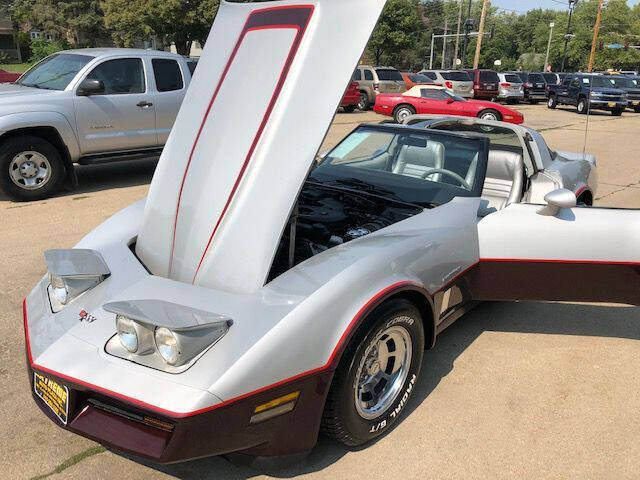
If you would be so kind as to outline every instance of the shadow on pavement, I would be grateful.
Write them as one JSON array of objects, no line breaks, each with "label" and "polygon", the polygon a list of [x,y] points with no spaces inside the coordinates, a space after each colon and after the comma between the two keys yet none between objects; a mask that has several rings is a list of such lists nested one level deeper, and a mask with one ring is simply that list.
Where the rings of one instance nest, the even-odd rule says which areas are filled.
[{"label": "shadow on pavement", "polygon": [[[125,161],[99,165],[75,165],[75,169],[78,179],[78,185],[75,189],[61,190],[52,197],[59,197],[79,195],[104,190],[116,188],[123,188],[147,184],[151,181],[158,161],[157,158]],[[8,197],[0,191],[0,201],[11,201]]]},{"label": "shadow on pavement", "polygon": [[[399,422],[410,421],[412,413],[453,369],[456,360],[483,332],[511,332],[552,335],[596,336],[640,340],[640,323],[637,318],[640,309],[628,307],[520,302],[488,302],[480,305],[440,335],[433,350],[426,352],[419,381],[412,398]],[[167,466],[156,465],[139,459],[131,459],[149,467],[181,479],[189,480],[202,479],[216,479],[235,480],[248,479],[264,473],[280,478],[291,478],[300,475],[319,471],[331,465],[351,450],[321,435],[317,444],[308,457],[293,466],[277,470],[260,471],[250,467],[236,466],[219,456]],[[441,415],[447,412],[436,412]]]}]

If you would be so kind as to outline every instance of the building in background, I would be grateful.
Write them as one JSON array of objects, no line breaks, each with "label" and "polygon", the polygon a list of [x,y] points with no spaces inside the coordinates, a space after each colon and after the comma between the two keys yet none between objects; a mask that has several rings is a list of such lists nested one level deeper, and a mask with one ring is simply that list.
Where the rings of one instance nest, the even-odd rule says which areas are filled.
[{"label": "building in background", "polygon": [[21,53],[17,45],[17,33],[14,28],[11,20],[7,17],[0,16],[0,56],[6,56],[13,60],[17,60],[18,62],[22,62]]}]

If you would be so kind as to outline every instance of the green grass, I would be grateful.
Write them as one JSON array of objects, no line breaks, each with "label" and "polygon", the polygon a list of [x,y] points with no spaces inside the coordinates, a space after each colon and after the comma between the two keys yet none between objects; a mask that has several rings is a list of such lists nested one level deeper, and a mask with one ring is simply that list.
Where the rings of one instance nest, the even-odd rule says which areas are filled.
[{"label": "green grass", "polygon": [[31,63],[23,63],[19,64],[0,64],[0,69],[4,70],[8,72],[22,73],[26,71],[27,69],[31,67]]},{"label": "green grass", "polygon": [[30,480],[42,480],[48,477],[59,473],[89,457],[105,452],[107,450],[101,446],[96,446],[88,449],[78,454],[74,455],[63,462],[57,466],[51,471],[45,474],[39,475],[34,477]]}]

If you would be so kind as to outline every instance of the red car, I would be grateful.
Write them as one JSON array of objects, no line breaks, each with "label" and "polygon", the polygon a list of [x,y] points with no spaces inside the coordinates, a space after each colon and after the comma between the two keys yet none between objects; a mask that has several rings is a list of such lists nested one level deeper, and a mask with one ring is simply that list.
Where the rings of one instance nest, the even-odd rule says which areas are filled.
[{"label": "red car", "polygon": [[350,113],[354,111],[357,107],[361,97],[360,96],[359,85],[356,81],[352,81],[349,85],[340,105],[346,113]]},{"label": "red car", "polygon": [[379,94],[376,98],[376,102],[374,106],[374,111],[384,115],[393,116],[396,122],[401,123],[409,116],[415,114],[431,114],[476,117],[489,120],[503,121],[520,125],[524,120],[523,114],[499,104],[487,101],[465,99],[448,92],[444,87],[429,85],[418,85],[401,95],[395,94]]},{"label": "red car", "polygon": [[0,83],[12,83],[16,81],[20,76],[22,74],[7,72],[1,69],[0,70]]}]

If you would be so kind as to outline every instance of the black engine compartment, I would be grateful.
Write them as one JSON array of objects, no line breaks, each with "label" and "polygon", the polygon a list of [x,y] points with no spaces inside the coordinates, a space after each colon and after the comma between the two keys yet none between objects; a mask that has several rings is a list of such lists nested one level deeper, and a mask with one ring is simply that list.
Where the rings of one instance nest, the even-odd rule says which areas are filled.
[{"label": "black engine compartment", "polygon": [[423,208],[383,198],[379,196],[344,188],[308,182],[305,183],[281,240],[269,276],[269,280],[275,278],[294,266],[309,258],[333,247],[367,235],[381,229],[422,212]]}]

